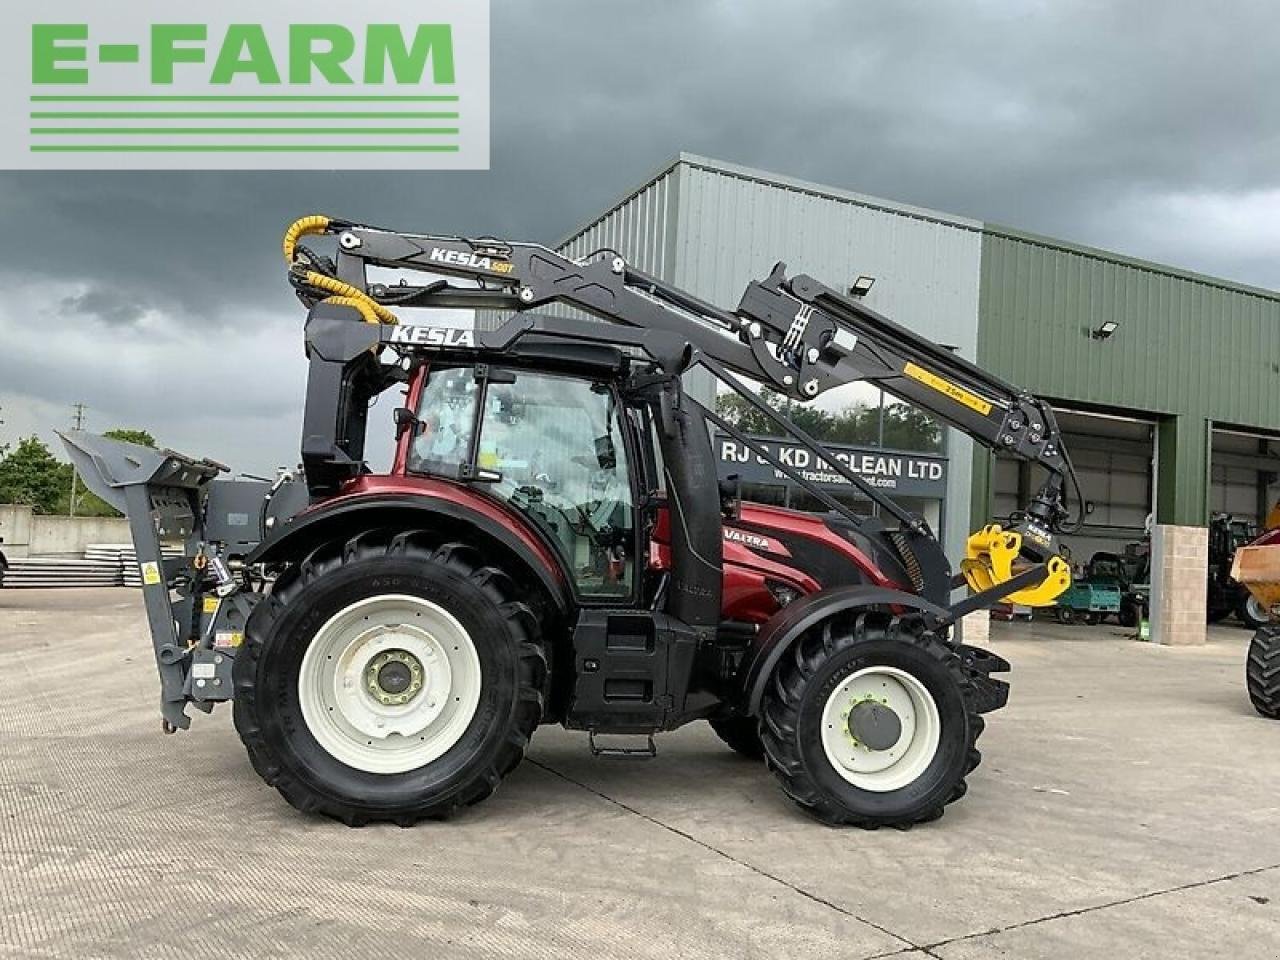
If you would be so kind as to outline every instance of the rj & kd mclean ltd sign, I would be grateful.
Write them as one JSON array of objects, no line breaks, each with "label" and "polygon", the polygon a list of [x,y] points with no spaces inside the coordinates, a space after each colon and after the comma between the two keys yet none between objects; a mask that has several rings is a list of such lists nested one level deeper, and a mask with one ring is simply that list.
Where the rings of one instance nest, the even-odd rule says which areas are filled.
[{"label": "rj & kd mclean ltd sign", "polygon": [[[940,500],[945,494],[948,463],[944,457],[845,445],[830,445],[831,457],[870,485],[893,494]],[[715,440],[719,474],[723,477],[737,474],[745,484],[791,484],[790,478],[744,444],[724,434],[717,434]],[[770,455],[811,483],[834,488],[851,486],[847,480],[831,468],[830,464],[799,444],[772,438],[753,437]]]}]

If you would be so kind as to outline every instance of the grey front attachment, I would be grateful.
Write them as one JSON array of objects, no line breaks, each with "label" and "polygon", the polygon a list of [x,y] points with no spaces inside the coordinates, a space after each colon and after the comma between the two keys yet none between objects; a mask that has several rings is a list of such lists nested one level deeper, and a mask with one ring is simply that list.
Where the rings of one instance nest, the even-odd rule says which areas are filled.
[{"label": "grey front attachment", "polygon": [[[166,733],[190,725],[184,706],[189,701],[207,713],[216,702],[232,698],[231,668],[249,611],[259,595],[241,592],[227,573],[222,554],[244,554],[263,538],[264,504],[272,485],[266,482],[216,479],[228,468],[214,461],[187,457],[170,450],[158,450],[81,431],[59,433],[86,488],[127,516],[142,581],[143,596],[161,683],[161,707]],[[162,542],[182,542],[182,556],[164,558]]]}]

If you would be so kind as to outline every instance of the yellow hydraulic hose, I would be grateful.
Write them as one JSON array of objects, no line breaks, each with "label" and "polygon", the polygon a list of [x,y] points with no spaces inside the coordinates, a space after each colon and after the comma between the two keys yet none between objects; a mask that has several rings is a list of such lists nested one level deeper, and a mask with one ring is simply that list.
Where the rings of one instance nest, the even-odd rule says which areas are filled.
[{"label": "yellow hydraulic hose", "polygon": [[292,267],[297,242],[304,236],[323,234],[327,229],[331,221],[328,217],[321,215],[311,215],[297,220],[287,229],[283,239],[283,252],[286,263]]},{"label": "yellow hydraulic hose", "polygon": [[346,298],[360,301],[366,304],[380,322],[390,324],[398,323],[397,316],[384,306],[375,301],[362,291],[347,283],[314,271],[309,271],[303,276],[307,284],[335,295],[339,298]]},{"label": "yellow hydraulic hose", "polygon": [[[307,285],[331,294],[324,302],[353,307],[359,311],[366,322],[392,324],[399,323],[396,315],[357,287],[313,270],[305,270],[301,276]],[[322,215],[312,215],[295,220],[286,231],[281,245],[286,262],[291,267],[300,266],[295,259],[297,245],[301,237],[326,233],[332,222],[330,218]]]}]

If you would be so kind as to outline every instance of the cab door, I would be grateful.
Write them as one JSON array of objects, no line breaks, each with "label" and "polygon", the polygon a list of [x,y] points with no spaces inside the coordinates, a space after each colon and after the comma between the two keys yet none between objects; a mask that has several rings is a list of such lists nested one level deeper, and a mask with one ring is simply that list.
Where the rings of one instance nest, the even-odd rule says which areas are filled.
[{"label": "cab door", "polygon": [[528,518],[559,553],[581,600],[625,605],[634,597],[637,578],[637,528],[631,446],[622,428],[623,409],[613,384],[538,371],[488,368],[482,378],[462,369],[432,371],[417,410],[423,427],[411,460],[423,464],[455,464],[474,461],[477,477],[487,480],[482,488]]}]

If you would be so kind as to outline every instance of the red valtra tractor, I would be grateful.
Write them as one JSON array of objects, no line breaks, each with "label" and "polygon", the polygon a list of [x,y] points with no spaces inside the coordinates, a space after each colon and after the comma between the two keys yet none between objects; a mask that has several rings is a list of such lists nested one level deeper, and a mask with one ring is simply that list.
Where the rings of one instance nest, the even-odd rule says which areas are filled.
[{"label": "red valtra tractor", "polygon": [[[611,249],[574,261],[537,244],[401,233],[312,216],[291,226],[284,243],[290,279],[309,311],[304,334],[309,367],[299,471],[268,482],[220,477],[222,465],[76,432],[64,438],[89,487],[130,516],[161,685],[164,730],[187,728],[186,704],[207,712],[226,699],[255,770],[295,807],[358,824],[442,816],[486,798],[521,760],[539,723],[586,731],[595,753],[653,753],[655,734],[704,719],[734,751],[762,760],[799,807],[826,823],[905,826],[939,817],[978,764],[983,715],[1006,703],[1005,660],[954,638],[958,618],[1003,601],[1043,606],[1070,584],[1055,535],[1070,528],[1065,492],[1075,477],[1050,405],[811,278],[776,267],[726,311],[635,269]],[[972,536],[956,576],[931,529],[759,399],[744,378],[802,403],[849,382],[869,380],[993,448],[1042,467],[1045,482],[1021,512]],[[861,516],[683,389],[682,374],[702,368],[879,508],[876,518]],[[820,516],[742,501],[736,483],[718,479],[709,428],[715,426],[829,508]],[[363,453],[370,403],[393,388],[404,398],[394,412],[395,460],[388,474],[371,473]],[[509,318],[490,331],[401,323],[395,311],[412,308],[502,310]],[[299,243],[307,234],[336,237],[332,257]],[[375,266],[402,276],[394,286],[370,281]],[[163,557],[161,542],[183,542],[183,557]]]}]

